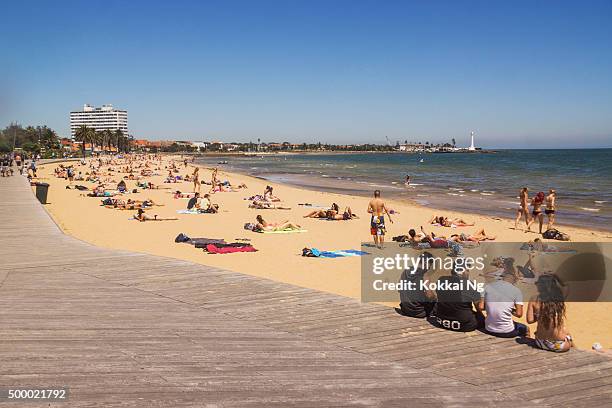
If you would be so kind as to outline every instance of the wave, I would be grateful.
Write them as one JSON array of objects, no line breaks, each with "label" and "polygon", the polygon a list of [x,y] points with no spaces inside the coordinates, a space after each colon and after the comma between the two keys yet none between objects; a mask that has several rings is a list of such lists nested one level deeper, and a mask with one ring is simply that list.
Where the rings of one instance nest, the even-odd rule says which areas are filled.
[{"label": "wave", "polygon": [[582,210],[592,212],[598,212],[601,210],[598,208],[592,208],[584,207],[580,207]]}]

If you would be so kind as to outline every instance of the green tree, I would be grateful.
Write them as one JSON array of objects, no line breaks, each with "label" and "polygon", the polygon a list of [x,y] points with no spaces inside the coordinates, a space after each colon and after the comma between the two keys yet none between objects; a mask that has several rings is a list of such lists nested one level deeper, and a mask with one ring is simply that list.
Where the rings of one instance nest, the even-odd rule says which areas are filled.
[{"label": "green tree", "polygon": [[[79,142],[81,143],[81,147],[83,158],[85,158],[85,147],[86,143],[91,143],[95,135],[94,129],[90,128],[85,125],[82,125],[76,130],[75,135],[75,141]],[[93,144],[92,146],[92,153],[93,151]]]},{"label": "green tree", "polygon": [[117,141],[117,147],[119,152],[126,152],[128,145],[127,147],[128,140],[127,138],[121,130],[122,129],[117,129],[114,134]]},{"label": "green tree", "polygon": [[114,137],[115,137],[114,133],[110,130],[109,131],[108,129],[104,131],[104,138],[107,148],[107,149],[110,153],[113,143]]}]

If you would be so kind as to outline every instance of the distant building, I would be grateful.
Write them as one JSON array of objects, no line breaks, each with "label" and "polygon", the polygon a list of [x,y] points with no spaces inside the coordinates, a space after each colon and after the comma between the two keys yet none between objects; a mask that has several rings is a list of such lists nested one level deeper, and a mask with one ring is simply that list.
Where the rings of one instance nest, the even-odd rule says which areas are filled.
[{"label": "distant building", "polygon": [[196,147],[199,151],[203,151],[207,150],[207,149],[210,144],[210,143],[202,141],[195,141],[194,143],[193,141],[193,146]]},{"label": "distant building", "polygon": [[127,136],[128,134],[128,124],[127,111],[116,109],[111,105],[104,105],[98,108],[85,104],[82,110],[70,112],[70,125],[71,135],[73,138],[77,130],[80,126],[85,125],[98,131],[109,130],[115,131],[119,129]]}]

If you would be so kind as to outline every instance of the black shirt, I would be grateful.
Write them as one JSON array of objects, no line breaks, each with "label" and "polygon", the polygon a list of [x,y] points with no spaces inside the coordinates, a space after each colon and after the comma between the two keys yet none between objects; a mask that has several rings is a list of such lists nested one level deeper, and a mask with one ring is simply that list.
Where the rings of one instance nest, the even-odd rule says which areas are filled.
[{"label": "black shirt", "polygon": [[194,208],[197,202],[197,197],[193,197],[188,201],[187,208],[187,209],[191,209]]},{"label": "black shirt", "polygon": [[477,302],[481,299],[481,295],[478,291],[466,287],[467,280],[458,276],[443,276],[438,279],[438,285],[447,282],[450,284],[460,284],[463,280],[463,290],[442,290],[438,289],[436,292],[438,300],[436,308],[436,315],[437,321],[443,328],[458,331],[472,331],[476,329],[478,325],[475,312],[473,310],[473,303]]},{"label": "black shirt", "polygon": [[419,270],[415,274],[408,270],[404,270],[400,278],[401,281],[414,282],[414,289],[405,289],[399,291],[400,297],[400,308],[403,314],[406,316],[418,318],[423,318],[427,317],[433,308],[434,303],[427,298],[425,291],[420,288],[420,283],[423,279],[423,271]]}]

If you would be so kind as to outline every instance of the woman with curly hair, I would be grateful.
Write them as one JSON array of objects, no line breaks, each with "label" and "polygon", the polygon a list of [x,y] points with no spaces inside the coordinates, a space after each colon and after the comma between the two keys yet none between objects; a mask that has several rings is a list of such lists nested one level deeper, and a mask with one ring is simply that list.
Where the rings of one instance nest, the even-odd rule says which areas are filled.
[{"label": "woman with curly hair", "polygon": [[537,329],[535,335],[535,345],[544,350],[556,352],[568,352],[573,345],[572,338],[565,326],[565,319],[566,309],[564,299],[564,285],[557,276],[550,274],[544,274],[539,277],[536,283],[538,295],[531,299],[528,306],[527,317],[527,322],[531,324],[537,322]]}]

